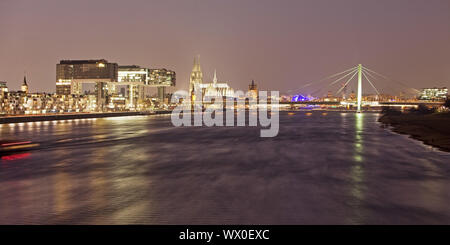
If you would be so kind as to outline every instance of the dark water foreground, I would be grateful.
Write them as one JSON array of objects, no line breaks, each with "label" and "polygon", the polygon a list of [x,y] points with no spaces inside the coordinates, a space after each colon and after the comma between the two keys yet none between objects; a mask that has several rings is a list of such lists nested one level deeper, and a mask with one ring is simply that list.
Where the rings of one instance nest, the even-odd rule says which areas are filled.
[{"label": "dark water foreground", "polygon": [[450,154],[439,151],[403,135],[398,135],[380,127],[377,114],[327,113],[315,112],[310,115],[302,111],[292,115],[280,113],[280,134],[274,138],[259,138],[260,129],[251,127],[175,128],[171,125],[169,116],[145,116],[0,125],[1,138],[32,140],[41,144],[40,149],[26,153],[2,157],[0,164],[0,224],[450,224]]}]

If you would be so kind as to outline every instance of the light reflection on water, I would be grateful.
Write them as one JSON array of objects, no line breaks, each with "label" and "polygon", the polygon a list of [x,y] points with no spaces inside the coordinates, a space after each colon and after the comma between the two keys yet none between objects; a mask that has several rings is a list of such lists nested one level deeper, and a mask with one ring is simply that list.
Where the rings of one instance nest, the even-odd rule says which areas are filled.
[{"label": "light reflection on water", "polygon": [[352,182],[351,193],[354,199],[352,205],[354,209],[355,215],[350,221],[355,224],[364,223],[364,218],[363,214],[364,210],[361,206],[364,200],[364,169],[363,164],[364,160],[363,156],[364,150],[364,141],[363,137],[364,127],[364,113],[358,113],[354,115],[355,117],[355,131],[354,154],[354,163],[351,169],[351,178]]},{"label": "light reflection on water", "polygon": [[380,127],[377,114],[327,113],[313,112],[307,113],[299,112],[294,114],[280,113],[280,134],[274,138],[259,138],[259,128],[246,127],[200,128],[173,128],[169,116],[108,118],[93,120],[84,119],[48,122],[3,125],[0,129],[1,137],[39,142],[42,149],[30,152],[25,158],[8,158],[0,161],[0,224],[198,224],[424,224],[450,224],[449,154],[438,151],[402,135],[398,135]]}]

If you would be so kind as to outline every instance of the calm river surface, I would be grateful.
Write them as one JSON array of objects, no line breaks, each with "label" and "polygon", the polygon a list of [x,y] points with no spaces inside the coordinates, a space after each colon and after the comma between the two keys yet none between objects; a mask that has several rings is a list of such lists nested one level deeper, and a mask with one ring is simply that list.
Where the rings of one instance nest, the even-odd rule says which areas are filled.
[{"label": "calm river surface", "polygon": [[390,132],[377,122],[379,114],[361,114],[330,112],[326,115],[316,111],[309,115],[304,112],[297,112],[293,116],[281,111],[279,136],[272,138],[259,138],[260,129],[251,127],[172,127],[169,115],[112,118],[0,125],[0,139],[32,140],[41,144],[40,149],[13,156],[3,156],[0,162],[0,224],[450,224],[450,154],[439,151],[407,137]]}]

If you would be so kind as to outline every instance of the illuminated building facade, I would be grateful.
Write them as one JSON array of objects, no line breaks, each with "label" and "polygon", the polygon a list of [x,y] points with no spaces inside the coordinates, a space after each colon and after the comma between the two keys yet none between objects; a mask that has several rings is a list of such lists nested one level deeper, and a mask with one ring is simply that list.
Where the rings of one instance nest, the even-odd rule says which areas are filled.
[{"label": "illuminated building facade", "polygon": [[0,114],[3,114],[5,109],[5,108],[8,104],[5,98],[8,91],[7,85],[5,81],[0,81]]},{"label": "illuminated building facade", "polygon": [[165,69],[149,69],[149,77],[148,84],[156,86],[163,86],[167,87],[176,85],[176,73],[173,71]]},{"label": "illuminated building facade", "polygon": [[189,90],[193,100],[195,98],[194,94],[199,91],[201,91],[203,97],[234,97],[234,90],[225,82],[218,82],[216,71],[214,73],[214,77],[212,82],[208,83],[203,83],[203,75],[199,61],[197,56],[194,60],[194,65],[191,73]]},{"label": "illuminated building facade", "polygon": [[21,91],[17,91],[19,92],[9,92],[6,97],[5,99],[6,105],[3,109],[4,113],[13,115],[16,114],[23,114],[25,113],[25,109],[24,105],[26,101],[25,97],[26,97],[24,93]]},{"label": "illuminated building facade", "polygon": [[436,101],[443,100],[447,99],[448,93],[448,89],[444,87],[445,88],[426,88],[422,89],[421,94],[420,92],[419,99],[422,100],[429,100]]},{"label": "illuminated building facade", "polygon": [[128,93],[126,93],[127,102],[125,103],[131,108],[135,108],[137,104],[145,98],[144,89],[144,85],[148,85],[148,78],[149,68],[143,68],[139,66],[135,65],[130,65],[126,66],[119,66],[118,73],[118,87],[123,85],[127,87]]},{"label": "illuminated building facade", "polygon": [[2,96],[4,96],[6,92],[8,92],[7,82],[3,81],[0,81],[0,96],[4,97]]},{"label": "illuminated building facade", "polygon": [[119,66],[118,71],[118,81],[119,83],[130,82],[137,83],[148,84],[148,69],[146,68],[142,68],[139,66],[135,65],[131,65],[129,66]]},{"label": "illuminated building facade", "polygon": [[108,106],[111,110],[116,111],[121,111],[125,109],[126,107],[126,98],[120,95],[114,95],[109,98],[109,102]]},{"label": "illuminated building facade", "polygon": [[56,86],[57,94],[82,94],[80,83],[99,83],[116,82],[118,77],[118,65],[115,63],[110,63],[106,60],[100,59],[98,60],[61,60],[59,64],[56,67]]},{"label": "illuminated building facade", "polygon": [[217,76],[215,70],[213,81],[210,83],[204,83],[198,84],[198,86],[202,91],[203,96],[206,97],[234,97],[234,90],[225,82],[218,82]]},{"label": "illuminated building facade", "polygon": [[56,93],[59,95],[66,95],[73,94],[78,95],[82,94],[82,83],[94,83],[95,85],[97,97],[97,110],[102,110],[104,104],[105,104],[107,95],[115,92],[115,87],[114,83],[118,81],[118,67],[117,63],[110,63],[104,59],[100,59],[96,60],[61,60],[59,64],[56,67]]},{"label": "illuminated building facade", "polygon": [[[115,63],[111,63],[104,59],[96,60],[62,60],[56,66],[56,94],[38,93],[29,93],[27,78],[25,76],[20,91],[9,92],[5,82],[0,82],[0,114],[16,115],[25,114],[51,113],[109,111],[150,110],[156,107],[168,107],[163,103],[168,103],[164,95],[165,91],[160,89],[170,86],[175,86],[176,78],[175,72],[167,69],[155,69],[143,68],[135,65],[129,66],[119,66]],[[154,87],[163,92],[160,100],[145,96],[145,87]],[[83,87],[83,84],[91,85]]]},{"label": "illuminated building facade", "polygon": [[175,72],[170,70],[164,69],[153,69],[143,68],[139,66],[135,65],[129,66],[119,66],[118,79],[118,86],[125,85],[128,92],[126,93],[124,88],[121,88],[122,94],[126,95],[127,99],[127,107],[134,108],[145,100],[145,87],[158,87],[158,96],[161,101],[164,101],[165,95],[165,88],[171,86],[175,86],[176,82],[176,76]]},{"label": "illuminated building facade", "polygon": [[10,115],[37,114],[53,113],[76,112],[88,112],[96,110],[96,95],[61,95],[45,93],[25,93],[21,91],[16,92],[8,92],[4,99],[5,105],[2,109],[2,113]]},{"label": "illuminated building facade", "polygon": [[176,84],[176,73],[173,71],[165,69],[150,69],[149,72],[149,79],[148,83],[153,86],[157,86],[158,88],[158,98],[163,102],[166,96],[166,87],[175,86]]}]

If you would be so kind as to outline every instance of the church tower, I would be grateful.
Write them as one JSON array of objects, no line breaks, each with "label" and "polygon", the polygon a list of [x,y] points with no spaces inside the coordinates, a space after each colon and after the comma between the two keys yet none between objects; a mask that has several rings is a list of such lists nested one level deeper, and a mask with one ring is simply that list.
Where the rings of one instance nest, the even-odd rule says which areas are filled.
[{"label": "church tower", "polygon": [[216,69],[214,72],[213,84],[216,85],[218,80],[217,81]]},{"label": "church tower", "polygon": [[21,87],[21,91],[27,94],[28,94],[28,87],[26,79],[26,76],[24,76],[24,80],[22,85]]},{"label": "church tower", "polygon": [[253,79],[251,83],[249,86],[249,91],[248,89],[249,96],[255,99],[259,98],[258,97],[258,93],[257,86],[254,81]]},{"label": "church tower", "polygon": [[190,82],[189,91],[191,94],[195,92],[195,90],[199,89],[198,86],[198,85],[203,83],[203,76],[200,65],[199,61],[199,57],[194,57],[194,65],[191,74],[190,78]]}]

